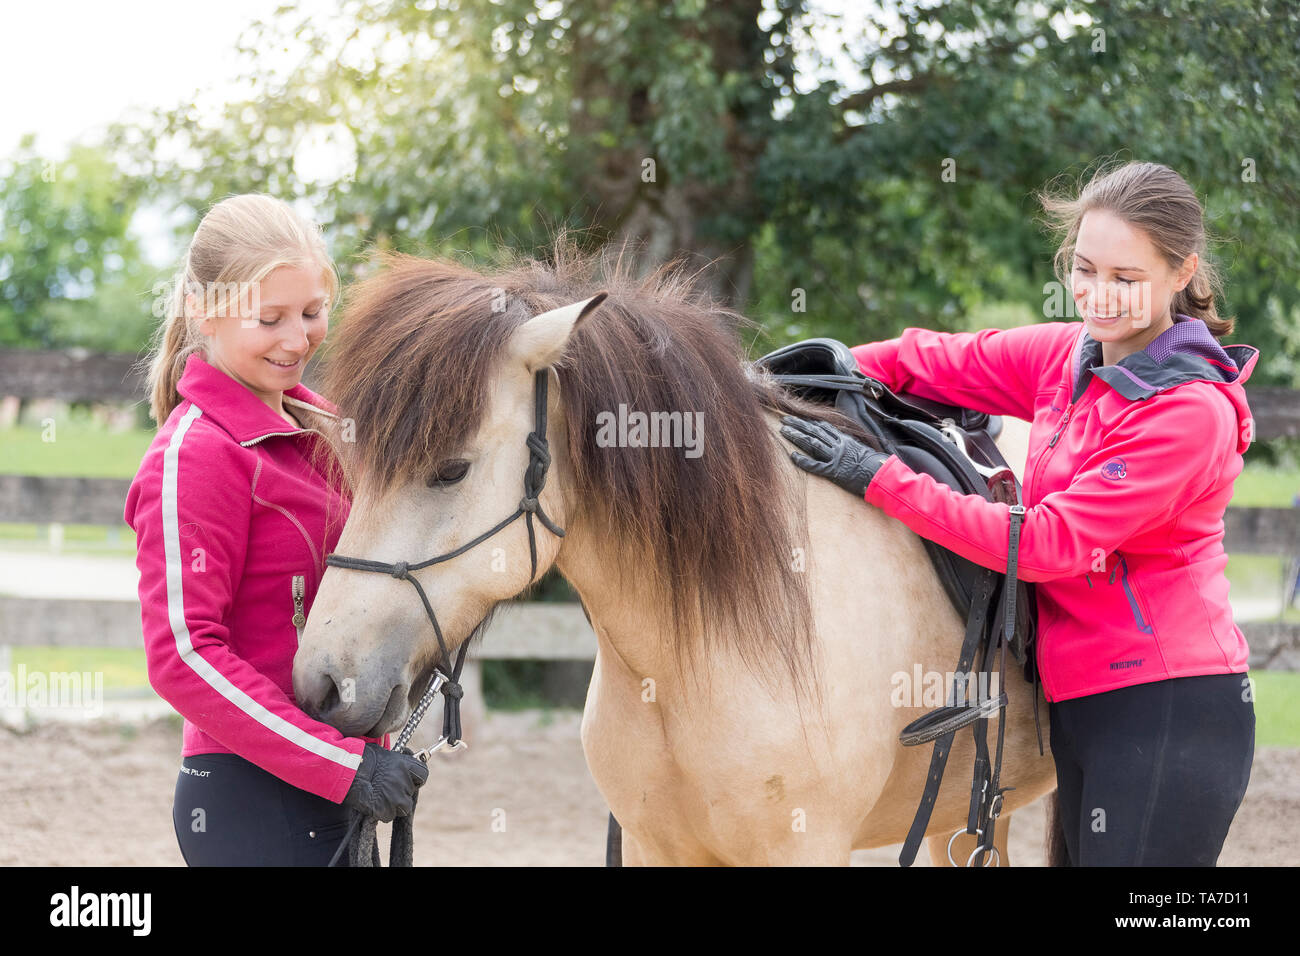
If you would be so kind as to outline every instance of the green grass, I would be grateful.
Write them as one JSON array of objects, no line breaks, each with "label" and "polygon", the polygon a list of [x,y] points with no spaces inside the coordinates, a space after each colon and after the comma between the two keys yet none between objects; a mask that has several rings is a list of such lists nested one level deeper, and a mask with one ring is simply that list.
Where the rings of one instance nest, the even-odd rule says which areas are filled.
[{"label": "green grass", "polygon": [[155,434],[152,430],[134,429],[112,432],[87,420],[72,418],[56,420],[52,442],[44,440],[47,436],[39,425],[21,425],[0,430],[0,473],[48,476],[68,476],[118,478],[132,478]]},{"label": "green grass", "polygon": [[1250,673],[1254,686],[1256,721],[1256,746],[1300,747],[1300,673],[1293,672],[1257,670]]},{"label": "green grass", "polygon": [[1281,556],[1241,554],[1229,554],[1224,573],[1230,581],[1232,598],[1240,598],[1246,596],[1280,598],[1284,560]]},{"label": "green grass", "polygon": [[102,673],[104,689],[138,689],[148,686],[144,649],[122,648],[52,647],[34,647],[23,646],[11,648],[11,668],[15,671],[21,663],[27,672]]},{"label": "green grass", "polygon": [[[63,524],[62,554],[80,554],[133,556],[136,552],[136,536],[134,531],[123,523],[113,528],[97,525]],[[17,550],[50,551],[49,526],[44,524],[0,523],[0,550]]]},{"label": "green grass", "polygon": [[1247,464],[1235,482],[1233,497],[1229,504],[1234,507],[1293,507],[1293,496],[1300,492],[1300,469],[1290,467],[1284,468],[1271,468]]}]

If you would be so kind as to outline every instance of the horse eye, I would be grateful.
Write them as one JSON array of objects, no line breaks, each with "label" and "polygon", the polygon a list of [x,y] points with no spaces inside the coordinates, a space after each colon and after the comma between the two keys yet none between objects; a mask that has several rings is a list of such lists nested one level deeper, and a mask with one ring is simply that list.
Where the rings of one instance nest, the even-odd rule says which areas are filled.
[{"label": "horse eye", "polygon": [[469,467],[469,462],[461,459],[455,459],[442,462],[428,480],[427,485],[431,487],[456,483],[463,479]]}]

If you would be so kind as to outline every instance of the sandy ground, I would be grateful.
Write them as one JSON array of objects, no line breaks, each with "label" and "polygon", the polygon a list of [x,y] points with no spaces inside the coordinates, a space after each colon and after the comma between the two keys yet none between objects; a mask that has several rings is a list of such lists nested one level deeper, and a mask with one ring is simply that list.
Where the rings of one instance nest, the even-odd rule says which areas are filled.
[{"label": "sandy ground", "polygon": [[[173,718],[140,723],[44,724],[24,732],[0,728],[0,865],[182,865],[169,816],[181,748],[179,721]],[[415,863],[422,866],[603,865],[606,808],[586,769],[578,735],[579,715],[572,711],[494,713],[478,727],[471,749],[443,757],[422,793],[417,812]],[[1220,859],[1220,865],[1293,865],[1300,856],[1300,749],[1259,748],[1256,753],[1250,786]],[[1016,865],[1043,865],[1043,814],[1041,802],[1019,812],[1012,825],[1010,855]],[[897,866],[898,846],[854,853],[854,865]],[[388,826],[380,825],[380,839],[386,855]],[[504,812],[505,832],[492,828]],[[929,865],[923,848],[916,865]]]}]

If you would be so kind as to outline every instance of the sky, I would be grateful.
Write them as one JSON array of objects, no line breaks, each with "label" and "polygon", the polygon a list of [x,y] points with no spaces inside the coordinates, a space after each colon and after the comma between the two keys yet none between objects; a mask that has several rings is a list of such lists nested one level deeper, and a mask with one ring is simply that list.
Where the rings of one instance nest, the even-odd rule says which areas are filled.
[{"label": "sky", "polygon": [[[181,0],[0,0],[0,88],[9,92],[0,108],[0,156],[10,155],[24,133],[35,132],[38,155],[60,158],[72,142],[91,141],[110,121],[129,120],[135,111],[194,102],[204,115],[248,91],[237,79],[250,65],[234,53],[236,41],[255,19],[271,20],[280,0],[221,0],[215,3]],[[145,209],[134,224],[148,258],[159,264],[176,253],[161,211]],[[345,0],[299,0],[293,5],[300,15],[327,19],[345,5]],[[814,0],[814,8],[856,20],[863,0]],[[268,49],[260,65],[289,66],[291,54]],[[317,156],[317,163],[325,172],[342,160]],[[837,74],[853,83],[851,63],[845,61]]]},{"label": "sky", "polygon": [[[189,0],[55,0],[0,0],[0,89],[25,92],[22,96],[7,95],[0,109],[0,155],[11,153],[23,132],[35,131],[39,150],[60,152],[67,144],[129,114],[132,107],[170,106],[190,100],[210,105],[240,93],[237,75],[248,66],[233,52],[239,35],[256,19],[271,20],[278,0],[222,0],[218,3]],[[303,15],[326,14],[339,8],[341,0],[300,0],[294,5]],[[274,65],[275,51],[267,51]]]},{"label": "sky", "polygon": [[[222,102],[247,95],[247,87],[237,79],[250,65],[234,51],[239,36],[257,19],[271,20],[279,0],[222,0],[218,3],[189,0],[0,0],[0,89],[25,92],[23,96],[7,95],[0,109],[0,156],[10,155],[24,133],[35,133],[37,154],[58,159],[74,141],[93,142],[106,125],[152,108],[195,102],[203,113],[215,112]],[[132,223],[146,257],[156,265],[165,264],[177,254],[164,211],[144,208]],[[339,8],[341,0],[302,0],[294,5],[304,16],[329,14]],[[288,55],[267,50],[271,65],[288,64]]]}]

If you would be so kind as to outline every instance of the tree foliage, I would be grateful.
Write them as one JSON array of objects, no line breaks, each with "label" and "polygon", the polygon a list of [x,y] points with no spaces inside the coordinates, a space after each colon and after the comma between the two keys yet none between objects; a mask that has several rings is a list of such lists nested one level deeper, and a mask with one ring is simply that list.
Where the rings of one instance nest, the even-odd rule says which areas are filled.
[{"label": "tree foliage", "polygon": [[63,160],[49,160],[36,155],[33,137],[26,136],[14,154],[0,166],[0,344],[47,348],[78,344],[101,348],[131,348],[149,331],[149,303],[129,290],[144,278],[136,245],[127,230],[135,209],[134,191],[103,151],[89,146],[74,146]]},{"label": "tree foliage", "polygon": [[[303,200],[327,226],[343,265],[361,271],[369,246],[485,254],[500,243],[536,251],[560,224],[579,228],[590,245],[626,238],[640,242],[648,266],[681,253],[718,264],[707,276],[713,290],[764,322],[770,335],[756,349],[819,333],[859,342],[893,335],[908,324],[963,329],[982,302],[1014,302],[1043,318],[1053,250],[1032,194],[1063,174],[1078,177],[1103,156],[1161,161],[1180,172],[1204,200],[1227,280],[1222,312],[1238,317],[1239,336],[1265,352],[1258,377],[1288,382],[1300,347],[1300,283],[1282,266],[1295,262],[1300,222],[1296,55],[1300,48],[1300,11],[1274,0],[1073,0],[899,3],[870,13],[859,31],[798,0],[359,0],[343,5],[345,34],[287,8],[245,35],[252,94],[206,123],[190,105],[157,114],[152,128],[115,130],[111,146],[156,199],[189,205],[195,217],[223,195],[254,190]],[[313,138],[326,133],[355,147],[355,166],[320,182],[304,172]],[[283,45],[301,51],[295,68],[281,76],[257,65],[256,51]]]}]

